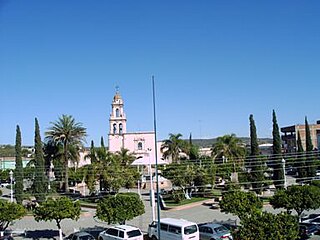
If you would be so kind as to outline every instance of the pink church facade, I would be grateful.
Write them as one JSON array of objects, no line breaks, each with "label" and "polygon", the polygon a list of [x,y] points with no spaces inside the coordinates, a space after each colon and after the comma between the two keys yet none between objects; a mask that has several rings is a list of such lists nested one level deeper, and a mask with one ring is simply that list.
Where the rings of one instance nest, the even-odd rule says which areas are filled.
[{"label": "pink church facade", "polygon": [[[108,147],[110,152],[115,152],[119,151],[123,148],[127,149],[133,154],[137,157],[144,157],[152,159],[155,159],[155,134],[153,131],[137,132],[127,132],[127,120],[126,115],[124,109],[124,102],[119,92],[117,90],[111,105],[112,108],[109,119]],[[159,141],[157,144],[157,158],[161,160],[162,154],[160,150],[161,144]]]}]

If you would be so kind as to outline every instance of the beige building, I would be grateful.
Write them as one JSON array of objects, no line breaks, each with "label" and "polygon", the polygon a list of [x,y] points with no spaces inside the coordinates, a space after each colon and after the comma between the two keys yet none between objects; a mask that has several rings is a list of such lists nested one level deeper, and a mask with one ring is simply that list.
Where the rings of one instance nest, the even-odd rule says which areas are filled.
[{"label": "beige building", "polygon": [[[281,136],[283,143],[283,147],[286,153],[287,152],[295,152],[297,149],[297,143],[298,133],[299,131],[304,151],[306,148],[306,136],[305,125],[303,125],[297,124],[299,125],[295,125],[284,127],[282,127],[281,130],[282,136]],[[309,124],[311,138],[314,149],[319,149],[320,145],[320,120],[315,123],[317,124]]]}]

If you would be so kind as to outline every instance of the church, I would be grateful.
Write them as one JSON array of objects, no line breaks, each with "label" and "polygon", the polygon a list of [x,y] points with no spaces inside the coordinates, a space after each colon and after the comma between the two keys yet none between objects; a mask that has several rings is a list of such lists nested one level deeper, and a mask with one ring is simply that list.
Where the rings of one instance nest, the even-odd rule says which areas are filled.
[{"label": "church", "polygon": [[[110,152],[115,152],[119,151],[123,148],[127,149],[138,158],[141,157],[146,158],[150,158],[150,162],[154,162],[155,156],[155,135],[154,131],[136,132],[127,132],[127,118],[124,109],[124,102],[120,94],[118,89],[117,89],[112,101],[111,107],[111,111],[109,119],[109,123],[108,146]],[[162,155],[160,149],[162,143],[158,142],[157,147],[157,156],[160,160]]]}]

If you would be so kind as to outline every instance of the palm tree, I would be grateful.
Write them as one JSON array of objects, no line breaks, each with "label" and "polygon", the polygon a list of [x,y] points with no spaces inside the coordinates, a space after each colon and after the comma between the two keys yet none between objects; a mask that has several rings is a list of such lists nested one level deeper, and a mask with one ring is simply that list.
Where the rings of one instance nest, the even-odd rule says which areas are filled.
[{"label": "palm tree", "polygon": [[116,152],[116,154],[115,156],[119,162],[121,166],[130,166],[130,164],[137,158],[132,154],[130,153],[128,149],[122,148],[121,149],[121,150]]},{"label": "palm tree", "polygon": [[74,155],[75,151],[77,151],[82,145],[85,140],[86,134],[86,128],[83,127],[81,123],[76,122],[74,118],[70,115],[63,115],[55,122],[51,122],[52,125],[45,134],[47,139],[52,140],[57,143],[62,143],[63,147],[63,162],[65,166],[65,171],[64,175],[65,179],[65,189],[67,193],[69,191],[68,174],[68,164],[69,160],[76,160],[74,159],[70,159],[70,155]]},{"label": "palm tree", "polygon": [[217,138],[217,142],[213,145],[212,149],[212,155],[214,159],[225,159],[231,163],[236,164],[236,162],[241,163],[244,158],[246,150],[242,143],[242,141],[238,138],[237,138],[235,134],[231,134],[231,135],[228,134]]},{"label": "palm tree", "polygon": [[169,139],[165,140],[163,144],[161,146],[161,151],[163,152],[163,156],[164,158],[168,158],[170,156],[172,160],[172,162],[177,163],[179,162],[180,157],[180,153],[186,151],[186,143],[183,139],[179,139],[182,137],[182,134],[178,133],[179,134],[174,134],[170,133],[169,135]]}]

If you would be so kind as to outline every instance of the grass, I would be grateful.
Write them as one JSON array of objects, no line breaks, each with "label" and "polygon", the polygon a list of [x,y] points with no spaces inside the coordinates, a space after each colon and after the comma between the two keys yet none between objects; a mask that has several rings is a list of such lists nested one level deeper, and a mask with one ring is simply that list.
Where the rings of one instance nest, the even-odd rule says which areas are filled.
[{"label": "grass", "polygon": [[173,207],[180,206],[192,203],[201,201],[206,200],[209,198],[199,197],[193,197],[190,199],[185,199],[183,200],[179,203],[177,203],[173,200],[165,200],[166,205],[169,207]]}]

